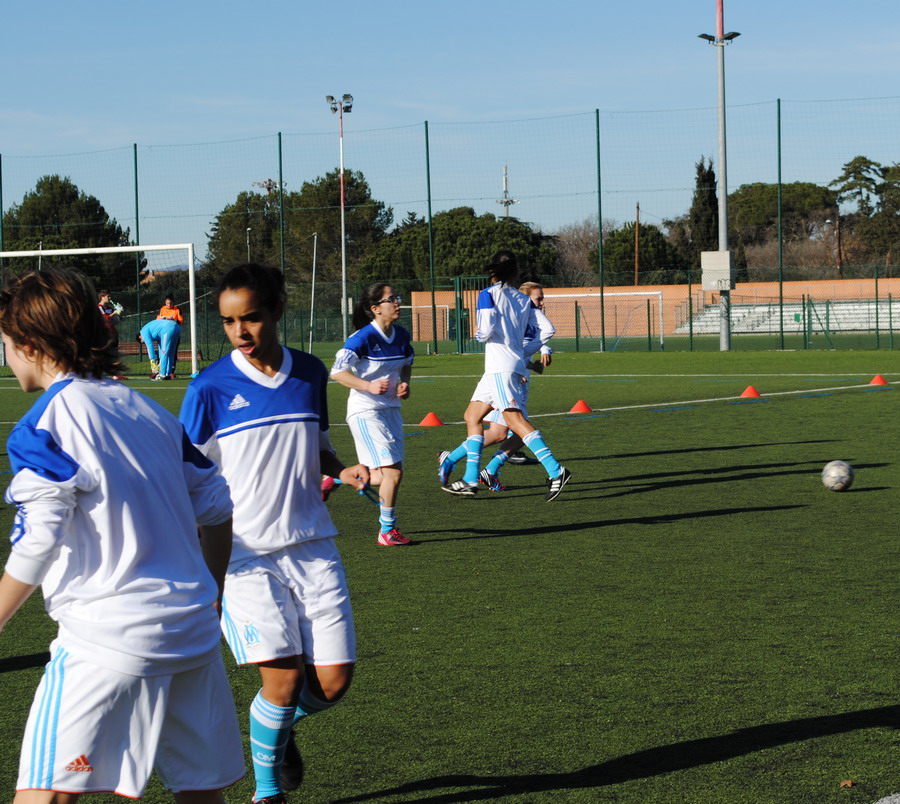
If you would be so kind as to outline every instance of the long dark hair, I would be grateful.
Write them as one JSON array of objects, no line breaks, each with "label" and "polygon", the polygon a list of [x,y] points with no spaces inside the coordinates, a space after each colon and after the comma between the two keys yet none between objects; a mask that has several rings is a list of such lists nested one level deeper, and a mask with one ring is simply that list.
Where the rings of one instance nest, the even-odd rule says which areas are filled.
[{"label": "long dark hair", "polygon": [[13,279],[0,294],[0,328],[17,347],[29,343],[36,351],[39,359],[46,357],[63,369],[85,377],[89,375],[99,379],[104,375],[119,375],[125,372],[117,351],[115,334],[107,325],[97,303],[98,296],[90,280],[84,275],[72,269],[51,268],[40,271],[29,271]]},{"label": "long dark hair", "polygon": [[245,263],[232,268],[221,278],[217,292],[217,298],[224,290],[235,290],[246,289],[255,294],[257,303],[262,307],[274,313],[280,304],[286,300],[285,281],[282,272],[276,267],[254,263]]},{"label": "long dark hair", "polygon": [[381,299],[385,288],[392,286],[388,283],[384,282],[380,282],[371,285],[364,291],[361,299],[357,303],[354,308],[352,318],[352,326],[354,330],[358,330],[364,327],[374,319],[374,315],[371,311],[371,307],[377,304]]}]

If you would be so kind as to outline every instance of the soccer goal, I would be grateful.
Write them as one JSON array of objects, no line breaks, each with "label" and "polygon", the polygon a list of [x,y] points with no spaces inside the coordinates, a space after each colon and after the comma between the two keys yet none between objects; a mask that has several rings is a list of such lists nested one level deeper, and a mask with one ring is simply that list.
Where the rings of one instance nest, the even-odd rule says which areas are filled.
[{"label": "soccer goal", "polygon": [[606,292],[602,294],[603,313],[601,314],[601,293],[564,293],[551,288],[545,288],[545,311],[557,329],[557,336],[570,337],[569,331],[580,336],[601,337],[601,317],[605,336],[613,339],[614,343],[610,351],[614,351],[620,340],[627,338],[657,338],[660,350],[665,349],[665,337],[663,295],[661,291],[626,291]]},{"label": "soccer goal", "polygon": [[[108,289],[116,301],[127,300],[122,320],[135,339],[142,324],[155,316],[156,310],[141,310],[141,299],[156,282],[163,282],[166,272],[176,270],[187,271],[188,279],[187,318],[192,377],[199,372],[194,251],[193,244],[163,244],[69,249],[43,249],[24,251],[0,251],[0,265],[4,277],[32,269],[40,270],[44,267],[72,267],[90,276],[98,290]],[[185,302],[175,299],[179,305]]]},{"label": "soccer goal", "polygon": [[434,339],[434,326],[436,322],[437,340],[448,340],[450,336],[450,305],[444,304],[436,304],[433,309],[431,304],[419,305],[401,305],[401,316],[400,323],[410,331],[413,341],[430,341]]}]

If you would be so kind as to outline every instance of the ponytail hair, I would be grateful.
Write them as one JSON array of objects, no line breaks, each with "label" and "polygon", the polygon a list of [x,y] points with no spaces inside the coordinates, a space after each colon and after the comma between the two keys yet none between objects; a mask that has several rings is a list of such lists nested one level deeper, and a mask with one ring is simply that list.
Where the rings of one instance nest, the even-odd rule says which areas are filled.
[{"label": "ponytail hair", "polygon": [[381,299],[385,288],[392,286],[388,283],[384,282],[379,282],[369,286],[363,293],[361,298],[354,308],[352,316],[352,326],[354,331],[361,329],[370,323],[375,318],[371,311],[371,307],[377,304]]}]

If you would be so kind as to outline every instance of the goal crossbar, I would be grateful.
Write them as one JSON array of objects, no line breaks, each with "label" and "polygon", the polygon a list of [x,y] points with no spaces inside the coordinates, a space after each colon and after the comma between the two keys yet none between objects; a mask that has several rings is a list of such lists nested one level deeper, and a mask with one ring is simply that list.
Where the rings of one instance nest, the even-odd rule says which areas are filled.
[{"label": "goal crossbar", "polygon": [[191,368],[192,375],[197,375],[199,368],[196,329],[196,321],[195,298],[196,294],[194,260],[194,248],[192,243],[176,244],[144,245],[63,249],[47,249],[16,251],[0,251],[0,259],[13,258],[90,255],[95,254],[125,253],[148,252],[180,249],[187,251],[188,259],[189,304]]}]

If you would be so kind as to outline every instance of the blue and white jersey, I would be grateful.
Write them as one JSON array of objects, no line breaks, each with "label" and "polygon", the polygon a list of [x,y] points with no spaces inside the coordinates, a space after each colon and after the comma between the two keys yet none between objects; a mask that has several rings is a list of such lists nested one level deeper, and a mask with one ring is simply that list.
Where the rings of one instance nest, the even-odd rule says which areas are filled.
[{"label": "blue and white jersey", "polygon": [[96,664],[137,676],[171,673],[201,665],[218,650],[219,627],[213,604],[219,591],[203,560],[195,524],[212,525],[226,521],[233,511],[228,489],[217,468],[191,445],[177,419],[154,402],[118,382],[87,379],[61,374],[10,433],[7,449],[14,474],[5,499],[19,508],[11,534],[12,550],[5,570],[25,584],[42,584],[47,612],[59,625],[59,638],[70,652]]},{"label": "blue and white jersey", "polygon": [[348,400],[347,417],[366,411],[400,406],[401,401],[396,395],[402,367],[413,365],[414,355],[410,334],[406,329],[394,324],[389,336],[374,322],[353,333],[337,353],[331,372],[350,371],[360,378],[369,381],[388,377],[389,385],[385,394],[377,395],[351,388]]},{"label": "blue and white jersey", "polygon": [[303,541],[335,536],[337,532],[321,496],[320,450],[332,450],[328,436],[327,371],[320,359],[303,352],[283,347],[283,361],[278,373],[271,377],[258,370],[237,349],[207,368],[189,385],[179,414],[190,439],[203,453],[219,464],[230,488],[234,504],[232,570],[245,561]]},{"label": "blue and white jersey", "polygon": [[552,349],[547,343],[555,334],[555,328],[541,309],[535,305],[535,323],[526,326],[525,339],[523,347],[524,356],[529,360],[537,351],[541,354],[552,354]]},{"label": "blue and white jersey", "polygon": [[527,339],[526,331],[531,325],[538,333],[536,351],[541,343],[547,343],[554,333],[552,324],[547,332],[545,326],[550,324],[544,315],[540,321],[535,314],[539,311],[529,297],[510,287],[498,282],[481,291],[477,300],[477,324],[476,339],[485,344],[485,373],[513,372],[525,375],[525,356],[524,345]]}]

